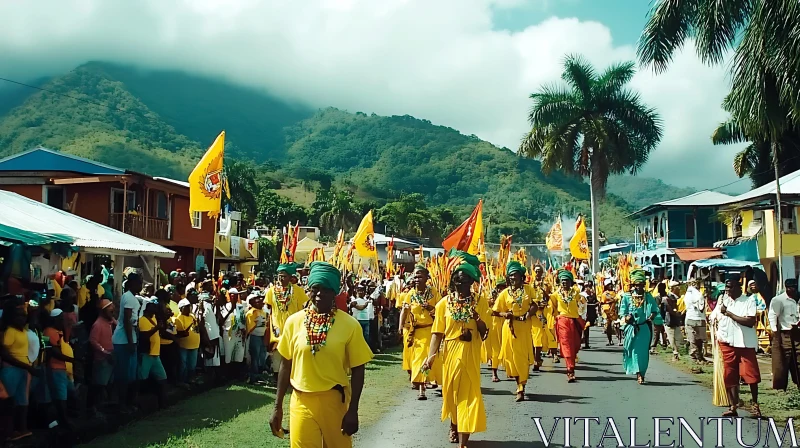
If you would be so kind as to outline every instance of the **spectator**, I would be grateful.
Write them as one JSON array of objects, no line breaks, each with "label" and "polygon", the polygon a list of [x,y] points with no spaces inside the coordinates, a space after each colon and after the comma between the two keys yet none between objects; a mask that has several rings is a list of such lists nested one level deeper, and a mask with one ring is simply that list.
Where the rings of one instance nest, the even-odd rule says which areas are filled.
[{"label": "spectator", "polygon": [[182,299],[178,304],[181,313],[177,318],[175,322],[176,328],[176,333],[179,343],[180,363],[179,380],[184,387],[188,387],[188,383],[193,381],[198,357],[198,351],[200,343],[200,334],[197,320],[192,314],[192,304],[189,299]]},{"label": "spectator", "polygon": [[221,341],[223,346],[224,359],[226,364],[227,376],[232,379],[237,378],[242,372],[242,368],[245,356],[245,334],[246,330],[244,305],[240,300],[240,292],[235,288],[231,288],[228,292],[229,302],[222,304],[221,309],[222,320],[223,324]]},{"label": "spectator", "polygon": [[110,383],[113,372],[113,367],[112,356],[114,348],[112,340],[113,327],[117,324],[113,317],[115,308],[112,302],[107,299],[102,299],[100,303],[100,314],[91,329],[90,338],[90,343],[92,351],[93,362],[92,373],[92,381],[89,394],[93,397],[93,406],[91,410],[93,414],[98,414],[97,409],[104,400],[104,396]]},{"label": "spectator", "polygon": [[266,331],[267,327],[267,316],[263,309],[264,305],[263,298],[255,294],[248,297],[248,301],[251,307],[247,313],[246,318],[246,331],[248,339],[250,360],[250,370],[248,382],[252,383],[256,382],[259,376],[265,367],[266,359],[266,344],[265,337],[269,337]]},{"label": "spectator", "polygon": [[[217,370],[221,364],[220,345],[220,328],[219,323],[221,319],[219,312],[219,305],[215,303],[215,296],[208,292],[203,292],[199,297],[200,301],[199,306],[199,316],[201,335],[201,353],[209,378],[213,381],[218,380]],[[211,283],[203,283],[204,290],[210,289],[206,285]],[[217,298],[217,302],[221,299]]]},{"label": "spectator", "polygon": [[[176,337],[176,332],[174,318],[180,313],[176,303],[171,300],[170,293],[165,289],[159,289],[155,294],[158,306],[156,314],[157,321],[162,328],[160,335],[161,346],[160,357],[169,381],[173,384],[176,384],[178,380],[179,360],[179,354],[178,345],[175,341]],[[176,312],[173,313],[171,305],[174,305]]]},{"label": "spectator", "polygon": [[9,440],[18,440],[32,435],[27,426],[27,413],[29,401],[29,386],[31,378],[36,372],[32,366],[28,356],[29,343],[25,328],[27,317],[23,304],[19,304],[15,301],[10,301],[3,311],[2,320],[4,330],[2,347],[0,351],[0,358],[5,364],[0,371],[0,379],[8,394],[14,400],[14,431]]},{"label": "spectator", "polygon": [[77,300],[77,294],[72,288],[64,288],[61,292],[60,296],[61,302],[58,307],[63,311],[64,329],[63,328],[64,338],[67,342],[71,341],[72,332],[78,320],[76,310],[75,303]]},{"label": "spectator", "polygon": [[68,376],[67,365],[75,362],[71,355],[72,351],[64,337],[64,315],[61,309],[56,308],[50,312],[49,321],[43,333],[49,340],[47,351],[48,361],[46,372],[46,380],[49,386],[50,394],[55,406],[58,417],[56,424],[62,423],[68,427],[72,426],[67,418],[67,397],[70,390],[74,393],[74,385]]},{"label": "spectator", "polygon": [[166,385],[167,375],[160,358],[161,343],[160,338],[160,331],[164,328],[157,320],[155,316],[159,306],[157,303],[151,302],[145,304],[145,309],[143,315],[139,320],[140,339],[139,346],[139,358],[138,381],[144,381],[152,377],[156,382],[159,409],[164,409],[166,406]]},{"label": "spectator", "polygon": [[140,313],[140,303],[137,297],[143,287],[140,275],[136,272],[129,274],[125,286],[125,292],[120,299],[120,313],[117,326],[112,336],[112,340],[114,347],[113,355],[114,363],[114,381],[117,389],[120,411],[124,413],[135,411],[132,400],[129,400],[129,389],[136,380],[138,367],[137,352],[137,337],[136,330],[138,323],[138,317]]},{"label": "spectator", "polygon": [[679,349],[683,344],[683,336],[681,329],[684,324],[684,317],[685,313],[680,312],[678,303],[679,297],[678,297],[680,285],[677,281],[669,281],[670,293],[661,301],[661,311],[664,316],[665,326],[665,330],[672,349],[674,360],[679,360]]},{"label": "spectator", "polygon": [[366,297],[366,286],[362,281],[356,288],[356,296],[351,301],[352,314],[358,321],[361,326],[364,338],[369,344],[370,338],[370,319],[372,304],[371,300]]},{"label": "spectator", "polygon": [[707,364],[704,355],[704,343],[706,339],[706,316],[705,312],[706,304],[703,294],[696,288],[697,280],[692,279],[684,297],[684,303],[686,308],[685,323],[685,329],[687,338],[690,345],[690,357],[700,364]]}]

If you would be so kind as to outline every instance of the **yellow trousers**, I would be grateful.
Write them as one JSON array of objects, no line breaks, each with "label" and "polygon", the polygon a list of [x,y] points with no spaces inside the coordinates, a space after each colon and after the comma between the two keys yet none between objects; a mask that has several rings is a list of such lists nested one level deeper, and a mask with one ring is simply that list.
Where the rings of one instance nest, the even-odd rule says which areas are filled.
[{"label": "yellow trousers", "polygon": [[343,403],[341,392],[334,390],[319,392],[300,392],[296,390],[291,394],[290,409],[290,425],[289,432],[291,448],[352,448],[352,437],[344,435],[341,430],[342,420],[349,404],[349,395]]}]

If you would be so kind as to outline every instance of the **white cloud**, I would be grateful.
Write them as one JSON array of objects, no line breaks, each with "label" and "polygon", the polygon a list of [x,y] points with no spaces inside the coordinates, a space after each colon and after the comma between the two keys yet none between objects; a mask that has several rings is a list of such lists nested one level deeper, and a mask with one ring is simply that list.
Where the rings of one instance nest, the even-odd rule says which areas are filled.
[{"label": "white cloud", "polygon": [[[499,145],[515,148],[527,125],[528,95],[543,83],[557,80],[565,53],[581,53],[601,68],[612,62],[635,59],[634,47],[615,44],[610,30],[601,23],[554,17],[516,32],[492,29],[492,9],[519,6],[519,0],[272,0],[145,0],[137,2],[98,0],[0,2],[0,76],[19,76],[64,71],[88,60],[107,60],[168,69],[184,69],[264,88],[277,95],[316,106],[332,105],[354,111],[412,115],[483,137]],[[646,71],[637,75],[632,84],[664,116],[666,131],[664,141],[643,172],[675,183],[709,188],[734,180],[730,164],[733,148],[713,148],[708,136],[724,115],[719,106],[728,86],[723,67],[707,68],[690,51],[679,55],[669,71],[657,77]]]}]

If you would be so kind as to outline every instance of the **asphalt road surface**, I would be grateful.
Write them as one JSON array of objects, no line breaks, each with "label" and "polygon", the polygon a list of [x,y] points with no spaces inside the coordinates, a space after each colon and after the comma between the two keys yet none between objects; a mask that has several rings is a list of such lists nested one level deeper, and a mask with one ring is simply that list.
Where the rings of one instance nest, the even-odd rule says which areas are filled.
[{"label": "asphalt road surface", "polygon": [[[606,347],[604,338],[597,329],[593,329],[591,340],[593,349],[581,351],[576,369],[577,383],[567,384],[564,363],[555,364],[550,360],[545,360],[542,371],[532,374],[526,389],[527,401],[514,403],[515,384],[500,371],[501,383],[491,383],[491,373],[486,367],[482,368],[482,387],[487,413],[488,431],[472,435],[470,448],[522,448],[556,446],[584,446],[585,421],[574,418],[598,418],[599,422],[589,421],[589,446],[632,446],[636,444],[656,448],[655,417],[671,417],[674,421],[660,420],[660,446],[680,446],[679,432],[685,447],[713,447],[718,444],[718,424],[722,425],[722,446],[763,445],[769,431],[767,422],[759,422],[740,410],[741,442],[737,442],[736,421],[707,420],[718,418],[725,409],[713,406],[711,402],[711,390],[695,382],[691,374],[682,373],[666,363],[652,357],[645,385],[638,385],[635,376],[625,375],[621,365],[621,346]],[[362,430],[356,437],[354,445],[359,448],[440,448],[458,446],[448,443],[448,423],[440,420],[442,400],[438,391],[429,391],[427,401],[416,401],[416,392],[409,388],[403,404],[390,410],[380,422]],[[681,430],[678,417],[683,417],[703,443],[698,445],[686,429]],[[570,443],[565,443],[564,417],[570,417]],[[542,431],[551,444],[544,443],[534,420],[539,417]],[[635,425],[636,441],[631,443],[631,417],[637,418]],[[622,445],[613,437],[615,427],[618,431]],[[768,446],[778,446],[772,437]],[[552,430],[557,416],[562,418]],[[601,440],[605,432],[610,438]]]}]

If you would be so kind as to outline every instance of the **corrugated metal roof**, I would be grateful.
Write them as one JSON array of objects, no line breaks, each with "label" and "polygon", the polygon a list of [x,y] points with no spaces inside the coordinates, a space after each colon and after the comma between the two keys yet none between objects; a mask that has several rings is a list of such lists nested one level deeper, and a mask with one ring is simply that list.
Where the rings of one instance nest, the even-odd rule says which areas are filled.
[{"label": "corrugated metal roof", "polygon": [[189,188],[189,183],[184,181],[181,181],[163,177],[153,177],[154,180],[162,181],[170,183],[187,188]]},{"label": "corrugated metal roof", "polygon": [[[751,201],[763,198],[768,198],[776,194],[776,182],[773,181],[769,183],[743,194],[736,196],[725,202],[725,204],[731,204]],[[781,194],[790,195],[800,195],[800,170],[780,177],[780,182]]]},{"label": "corrugated metal roof", "polygon": [[0,215],[0,224],[11,226],[33,232],[65,235],[74,238],[74,245],[83,248],[103,249],[107,253],[118,253],[134,255],[151,255],[163,258],[170,258],[174,257],[175,252],[156,244],[135,237],[70,213],[27,198],[15,193],[0,190],[0,202],[3,206],[3,211]]},{"label": "corrugated metal roof", "polygon": [[57,171],[70,172],[89,175],[125,175],[125,170],[76,156],[59,152],[42,147],[38,147],[31,150],[14,155],[0,160],[0,172],[19,171]]},{"label": "corrugated metal roof", "polygon": [[636,212],[628,216],[629,217],[645,214],[650,211],[662,208],[693,207],[698,207],[705,206],[710,207],[725,204],[732,200],[734,197],[726,194],[707,190],[703,190],[683,197],[671,200],[655,203],[643,208]]}]

